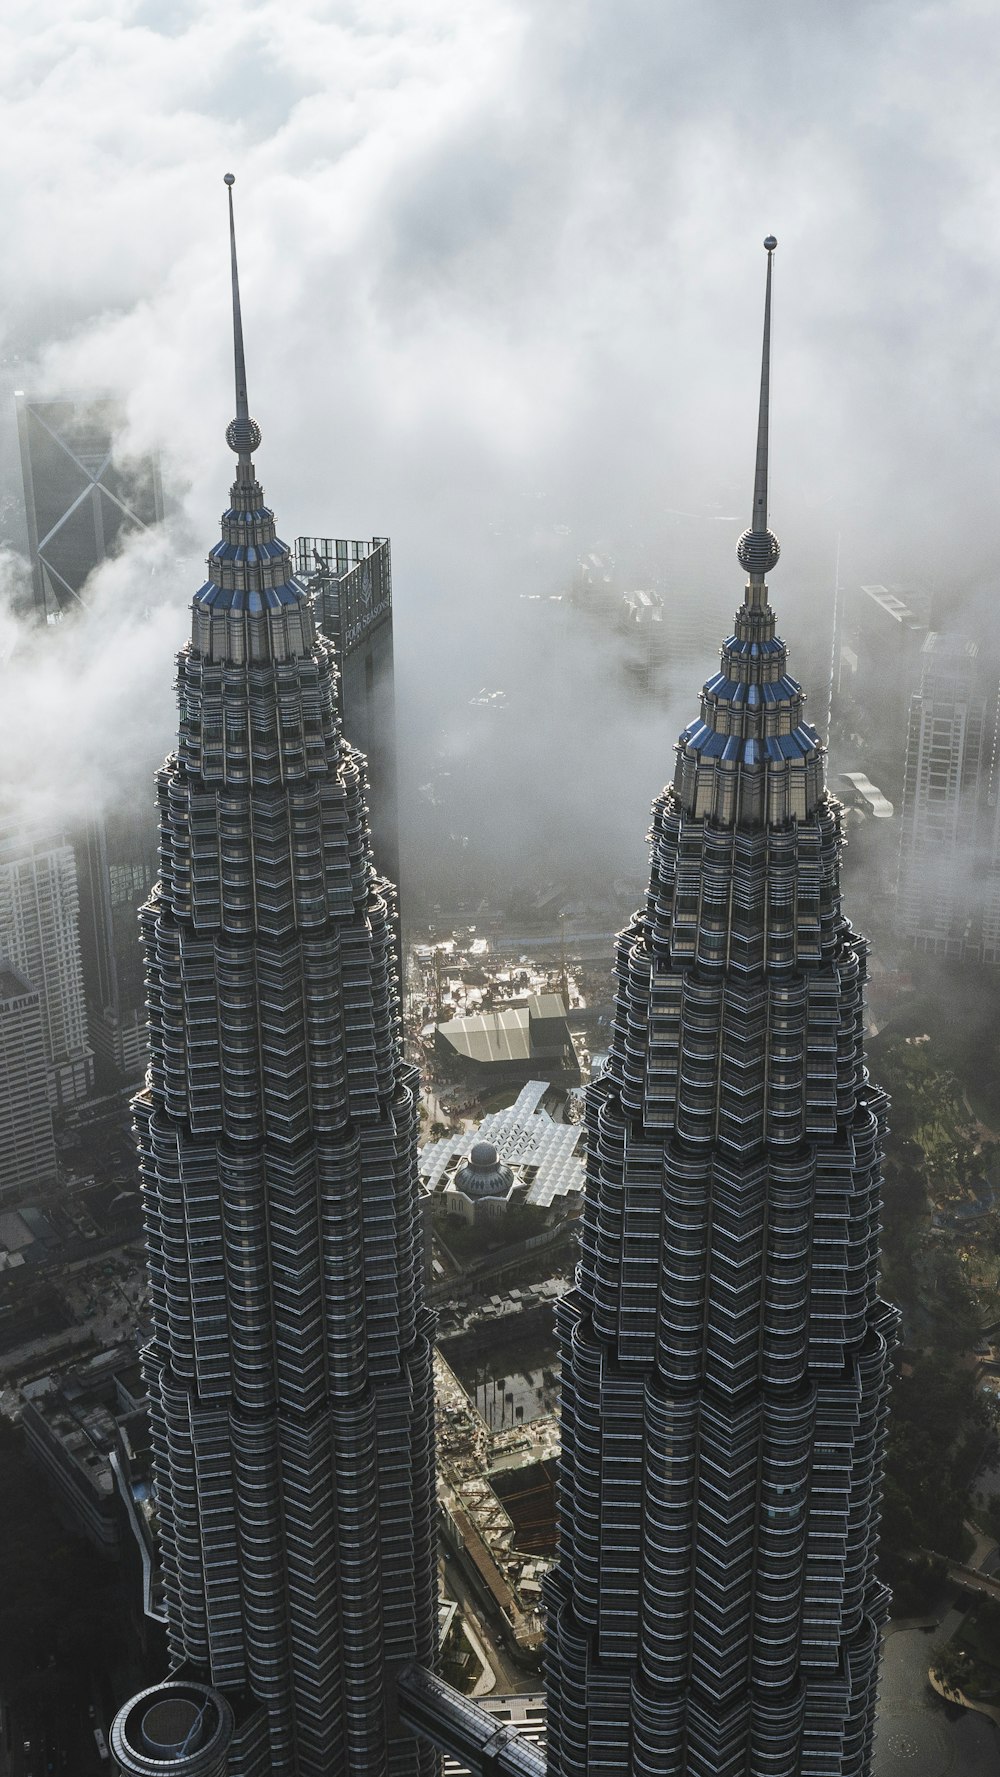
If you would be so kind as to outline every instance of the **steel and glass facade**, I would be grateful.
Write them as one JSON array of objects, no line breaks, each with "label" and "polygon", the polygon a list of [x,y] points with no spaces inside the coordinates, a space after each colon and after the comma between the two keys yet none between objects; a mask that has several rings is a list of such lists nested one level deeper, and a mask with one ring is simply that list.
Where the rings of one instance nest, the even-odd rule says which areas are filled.
[{"label": "steel and glass facade", "polygon": [[[441,1748],[481,1771],[540,1772],[541,1756],[435,1677],[431,1330],[420,1303],[414,1074],[401,1058],[391,891],[371,860],[363,760],[340,730],[335,659],[255,481],[237,305],[237,479],[178,665],[179,745],[159,775],[160,879],[143,913],[152,1063],[137,1109],[155,1333],[146,1354],[173,1679],[120,1711],[112,1737],[120,1769],[139,1777],[168,1741],[177,1777],[431,1777]],[[586,1202],[577,1286],[559,1307],[563,1400],[559,1561],[547,1584],[548,1777],[867,1777],[871,1766],[879,1640],[888,1598],[876,1575],[881,1462],[894,1312],[878,1299],[879,1180],[887,1101],[868,1079],[862,1039],[866,948],[840,906],[841,815],[768,601],[767,576],[779,558],[766,513],[771,238],[753,523],[739,547],[747,591],[696,720],[680,735],[674,779],[655,803],[649,894],[618,942],[616,1015],[609,1069],[589,1090]]]},{"label": "steel and glass facade", "polygon": [[609,1069],[587,1092],[589,1150],[582,1254],[575,1289],[558,1308],[562,1369],[561,1553],[548,1589],[548,1769],[551,1777],[860,1777],[870,1769],[880,1632],[888,1598],[876,1575],[880,1472],[894,1313],[878,1300],[879,1174],[887,1101],[869,1081],[862,1048],[865,945],[843,913],[839,891],[842,812],[824,786],[824,754],[777,636],[765,579],[779,552],[766,526],[767,346],[754,527],[740,542],[748,586],[716,675],[703,688],[700,717],[681,733],[674,779],[655,802],[649,894],[618,942],[616,1013]]},{"label": "steel and glass facade", "polygon": [[[218,1721],[235,1723],[225,1760],[229,1777],[418,1777],[435,1769],[435,1755],[399,1724],[394,1684],[399,1667],[435,1657],[433,1398],[429,1316],[423,1311],[416,1164],[416,1078],[402,1057],[392,886],[376,873],[369,838],[364,759],[342,736],[334,659],[264,501],[250,456],[260,439],[243,400],[227,436],[240,461],[207,582],[193,599],[191,643],[178,655],[179,743],[158,776],[160,878],[142,914],[150,1024],[150,1074],[135,1106],[146,1223],[153,1335],[146,1352],[162,1567],[174,1681],[209,1685]],[[128,1705],[119,1716],[115,1753],[123,1770],[145,1770],[147,1713]]]}]

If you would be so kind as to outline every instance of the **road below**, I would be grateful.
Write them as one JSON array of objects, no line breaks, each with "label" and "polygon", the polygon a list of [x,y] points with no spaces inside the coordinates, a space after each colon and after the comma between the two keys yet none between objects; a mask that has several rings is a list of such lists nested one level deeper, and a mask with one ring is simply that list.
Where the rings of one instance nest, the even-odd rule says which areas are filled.
[{"label": "road below", "polygon": [[499,1642],[465,1574],[461,1560],[450,1551],[446,1551],[444,1557],[444,1592],[459,1604],[463,1614],[482,1643],[496,1676],[496,1693],[517,1694],[537,1693],[542,1683],[540,1672],[523,1668],[516,1664]]}]

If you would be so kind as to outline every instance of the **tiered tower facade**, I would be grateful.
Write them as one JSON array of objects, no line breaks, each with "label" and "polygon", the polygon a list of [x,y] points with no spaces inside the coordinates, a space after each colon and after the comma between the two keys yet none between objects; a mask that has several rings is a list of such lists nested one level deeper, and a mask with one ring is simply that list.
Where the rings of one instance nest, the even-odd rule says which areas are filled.
[{"label": "tiered tower facade", "polygon": [[369,839],[363,759],[341,735],[334,663],[257,482],[251,455],[261,438],[247,405],[233,244],[238,416],[226,433],[239,465],[207,582],[193,599],[191,643],[178,655],[179,743],[159,774],[160,878],[143,913],[152,1059],[146,1085],[135,1105],[146,1220],[153,1332],[146,1354],[172,1678],[118,1713],[111,1744],[121,1771],[227,1772],[229,1777],[418,1777],[435,1769],[435,1757],[398,1724],[394,1675],[407,1662],[433,1663],[435,1651],[433,1395],[429,1320],[421,1305],[414,1071],[402,1061],[391,886],[376,873]]},{"label": "tiered tower facade", "polygon": [[825,789],[824,754],[777,634],[765,582],[779,552],[766,520],[772,236],[768,238],[764,349],[753,521],[738,550],[748,578],[744,600],[696,720],[680,735],[674,779],[655,803],[649,895],[618,942],[616,1019],[609,1071],[588,1090],[589,1155],[582,1255],[575,1289],[558,1310],[563,1377],[560,1554],[548,1594],[548,1771],[554,1777],[862,1777],[871,1767],[879,1643],[888,1598],[876,1576],[881,1464],[894,1312],[878,1300],[880,1166],[887,1100],[868,1080],[862,1043],[866,947],[840,908],[841,809]]}]

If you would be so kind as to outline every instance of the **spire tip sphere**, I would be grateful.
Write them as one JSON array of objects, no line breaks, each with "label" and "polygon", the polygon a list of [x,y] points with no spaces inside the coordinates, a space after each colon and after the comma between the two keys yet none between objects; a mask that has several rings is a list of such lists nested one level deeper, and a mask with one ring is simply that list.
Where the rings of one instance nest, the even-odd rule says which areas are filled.
[{"label": "spire tip sphere", "polygon": [[229,423],[226,432],[226,441],[232,451],[238,455],[247,456],[253,455],[260,446],[262,433],[256,421],[248,417],[238,417]]},{"label": "spire tip sphere", "polygon": [[748,529],[740,537],[737,548],[738,560],[746,572],[752,576],[766,576],[776,565],[780,556],[780,546],[777,538],[771,530],[757,531]]}]

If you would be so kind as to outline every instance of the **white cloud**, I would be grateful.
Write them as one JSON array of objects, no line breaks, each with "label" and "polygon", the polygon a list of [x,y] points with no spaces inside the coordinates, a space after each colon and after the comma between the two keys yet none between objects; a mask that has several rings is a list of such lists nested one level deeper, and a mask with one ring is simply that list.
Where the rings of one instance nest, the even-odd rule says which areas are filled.
[{"label": "white cloud", "polygon": [[[993,21],[984,0],[917,5],[896,0],[745,7],[741,0],[477,1],[205,0],[56,0],[44,8],[8,3],[0,23],[0,171],[8,201],[3,244],[7,342],[38,354],[33,387],[122,386],[136,449],[158,444],[188,533],[210,547],[230,476],[222,434],[231,409],[223,171],[235,170],[251,401],[264,433],[259,470],[286,537],[298,529],[392,535],[405,719],[425,728],[464,669],[481,683],[498,636],[517,622],[512,580],[546,590],[559,568],[552,527],[569,525],[568,552],[604,535],[660,564],[679,597],[726,576],[740,593],[728,530],[670,525],[667,508],[745,510],[749,499],[765,231],[778,234],[773,435],[774,523],[786,546],[773,594],[793,633],[820,628],[838,530],[848,577],[982,580],[994,555],[998,120],[987,81]],[[94,635],[115,661],[117,735],[135,726],[134,757],[163,752],[151,733],[164,645],[183,640],[186,587],[176,575],[152,625],[136,624],[132,558],[101,578]],[[658,723],[643,738],[619,723],[641,755],[629,821],[670,769]],[[79,733],[106,720],[95,671],[64,690]],[[29,705],[41,723],[73,650],[62,635]],[[40,643],[23,658],[42,674]],[[534,551],[519,532],[548,536]]]}]

